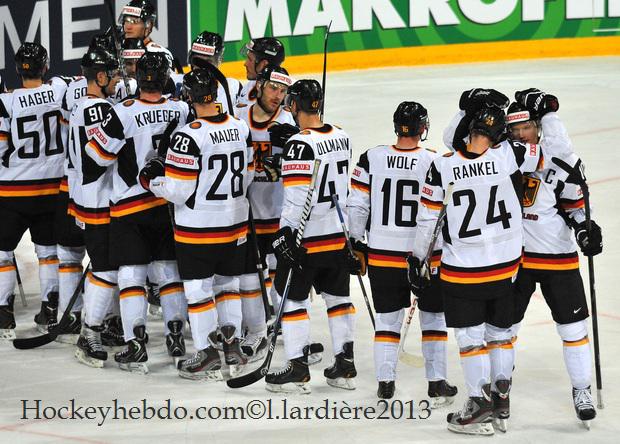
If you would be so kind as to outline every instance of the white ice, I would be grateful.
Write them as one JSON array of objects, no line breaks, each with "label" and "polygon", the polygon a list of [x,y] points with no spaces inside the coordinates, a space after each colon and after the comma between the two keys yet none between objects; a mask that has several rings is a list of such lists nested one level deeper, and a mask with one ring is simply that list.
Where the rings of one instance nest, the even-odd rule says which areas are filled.
[{"label": "white ice", "polygon": [[[614,268],[620,261],[620,233],[619,166],[620,113],[619,57],[600,57],[471,64],[329,73],[325,119],[346,128],[354,141],[355,157],[379,143],[393,143],[392,114],[399,102],[410,99],[423,103],[430,112],[431,134],[425,146],[445,151],[441,143],[442,130],[455,111],[461,91],[475,87],[494,87],[512,96],[514,91],[536,86],[560,97],[560,114],[572,137],[576,150],[586,162],[596,219],[604,231],[604,253],[595,258],[605,409],[600,411],[587,432],[576,419],[572,403],[571,388],[562,357],[562,343],[557,334],[548,309],[539,293],[533,297],[518,339],[509,433],[493,438],[502,442],[618,442],[620,407],[620,305],[615,288],[620,282]],[[102,427],[96,424],[102,420],[34,420],[32,411],[22,420],[22,400],[42,400],[43,406],[59,408],[74,399],[79,406],[111,406],[113,399],[129,407],[146,398],[151,406],[161,407],[166,399],[189,409],[200,406],[244,406],[248,401],[273,399],[274,415],[283,398],[266,392],[263,381],[241,390],[228,389],[223,383],[200,383],[179,379],[165,352],[161,321],[149,320],[151,339],[148,347],[151,372],[148,376],[131,375],[117,369],[111,357],[103,370],[88,369],[73,358],[74,347],[55,343],[29,351],[16,351],[9,343],[0,344],[0,443],[53,442],[206,442],[210,444],[236,442],[302,443],[321,442],[354,443],[460,441],[472,442],[484,439],[459,436],[446,430],[445,413],[461,407],[465,398],[463,378],[453,334],[449,340],[449,379],[461,390],[453,407],[433,412],[428,420],[249,420],[106,420]],[[313,338],[326,346],[325,361],[312,369],[312,394],[306,397],[288,397],[289,405],[320,407],[326,398],[340,406],[376,406],[376,385],[372,355],[373,333],[357,281],[350,281],[357,312],[356,352],[357,390],[347,393],[325,385],[322,369],[331,363],[331,346],[323,301],[314,300],[311,312]],[[17,337],[36,335],[32,318],[39,307],[37,268],[32,245],[27,234],[16,252],[28,297],[27,309],[16,299]],[[426,397],[426,385],[423,370],[399,366],[396,398],[417,403]],[[417,315],[409,337],[408,347],[420,353]],[[283,363],[282,344],[277,347],[274,367]],[[581,269],[587,287],[587,263],[582,260]]]}]

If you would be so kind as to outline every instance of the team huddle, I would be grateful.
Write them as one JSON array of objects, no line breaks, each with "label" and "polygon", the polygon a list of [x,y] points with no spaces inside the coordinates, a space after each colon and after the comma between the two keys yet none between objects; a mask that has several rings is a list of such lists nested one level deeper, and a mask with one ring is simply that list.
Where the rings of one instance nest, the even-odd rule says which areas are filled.
[{"label": "team huddle", "polygon": [[[224,77],[219,70],[225,46],[221,35],[204,30],[194,40],[188,55],[189,72],[183,75],[174,56],[149,38],[157,15],[148,0],[131,0],[122,10],[118,28],[94,37],[81,62],[82,76],[46,78],[48,53],[39,43],[23,43],[14,57],[22,87],[0,95],[0,339],[15,340],[14,291],[19,273],[13,252],[28,229],[39,261],[41,308],[33,319],[41,332],[55,331],[58,341],[76,344],[75,356],[82,364],[101,368],[108,359],[108,347],[125,347],[112,357],[122,370],[148,373],[147,317],[163,319],[166,346],[181,378],[218,381],[248,373],[251,363],[265,358],[268,369],[276,338],[282,336],[287,366],[265,376],[268,391],[310,394],[310,366],[322,361],[323,345],[311,341],[309,310],[312,290],[325,300],[334,362],[323,372],[329,386],[355,390],[354,340],[356,311],[350,295],[350,275],[368,275],[374,310],[374,357],[379,399],[394,397],[401,335],[407,312],[418,308],[429,400],[434,409],[452,404],[458,389],[447,381],[447,335],[452,326],[458,344],[468,398],[463,410],[447,415],[448,429],[458,433],[489,435],[507,429],[517,333],[538,282],[561,337],[577,416],[587,424],[596,414],[591,395],[591,356],[587,326],[588,310],[576,248],[589,257],[603,252],[601,228],[590,219],[577,175],[581,162],[559,117],[559,99],[535,88],[516,92],[514,102],[497,90],[476,88],[462,93],[458,112],[443,133],[449,152],[443,156],[421,146],[430,128],[426,107],[414,101],[401,102],[393,116],[396,143],[367,149],[354,164],[352,142],[344,129],[323,121],[323,89],[317,80],[292,80],[284,65],[285,47],[275,38],[254,38],[244,48],[247,83]],[[195,352],[187,358],[184,335],[190,330]],[[64,312],[70,313],[69,322],[59,323]],[[87,253],[90,265],[85,272],[82,264]]]}]

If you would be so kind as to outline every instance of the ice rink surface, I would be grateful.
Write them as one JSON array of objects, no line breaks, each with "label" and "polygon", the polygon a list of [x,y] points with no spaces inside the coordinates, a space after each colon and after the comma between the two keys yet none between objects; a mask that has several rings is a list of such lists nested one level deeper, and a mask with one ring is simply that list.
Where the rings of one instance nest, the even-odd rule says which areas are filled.
[{"label": "ice rink surface", "polygon": [[[189,420],[194,407],[243,407],[252,400],[259,400],[267,407],[271,400],[272,416],[281,415],[282,397],[266,392],[263,381],[235,391],[220,383],[201,383],[179,379],[165,351],[161,321],[150,319],[149,365],[151,372],[147,377],[118,371],[111,356],[104,370],[86,368],[73,358],[74,347],[55,343],[29,351],[17,351],[8,343],[0,344],[0,443],[202,442],[211,444],[261,442],[295,444],[322,442],[328,443],[471,442],[493,439],[503,442],[617,442],[620,431],[620,306],[616,287],[620,282],[613,265],[620,263],[620,151],[617,144],[620,138],[620,57],[600,57],[386,69],[328,74],[326,121],[346,128],[354,143],[355,161],[363,151],[378,144],[394,143],[392,115],[399,102],[410,99],[423,103],[430,112],[431,130],[425,146],[445,151],[441,143],[443,129],[458,107],[460,92],[475,87],[492,87],[512,96],[514,91],[536,86],[560,97],[560,115],[568,129],[578,154],[584,159],[591,188],[595,219],[604,231],[604,253],[595,258],[605,409],[600,411],[589,432],[576,419],[572,404],[571,389],[562,356],[562,345],[542,296],[534,295],[518,339],[509,432],[491,438],[456,435],[446,430],[445,413],[460,409],[465,398],[462,374],[454,336],[449,332],[448,365],[449,380],[457,385],[460,391],[454,406],[434,411],[428,419],[409,419],[408,400],[416,405],[427,396],[423,369],[399,366],[396,397],[406,405],[404,419],[346,420],[241,419]],[[288,406],[322,406],[328,398],[330,407],[336,404],[347,417],[346,407],[377,407],[372,349],[373,332],[357,281],[351,280],[352,292],[357,311],[356,353],[357,391],[344,391],[327,386],[321,371],[331,363],[331,346],[324,303],[315,297],[311,311],[313,339],[326,345],[323,362],[311,368],[312,395],[287,398]],[[28,400],[31,407],[38,398],[44,407],[58,408],[75,399],[75,405],[113,407],[113,398],[128,408],[140,404],[142,399],[158,409],[170,398],[173,407],[188,408],[187,420],[111,420],[71,420],[34,420],[34,411],[28,411],[29,420],[22,420],[22,400]],[[33,316],[39,308],[37,267],[33,248],[27,234],[16,253],[30,303],[25,310],[17,298],[15,304],[19,338],[35,335]],[[408,339],[409,348],[420,354],[417,315]],[[279,342],[273,367],[283,363],[283,349]],[[587,285],[587,263],[582,261],[582,274]],[[260,415],[260,403],[252,412]],[[187,350],[194,352],[190,339]],[[414,417],[426,413],[415,410]]]}]

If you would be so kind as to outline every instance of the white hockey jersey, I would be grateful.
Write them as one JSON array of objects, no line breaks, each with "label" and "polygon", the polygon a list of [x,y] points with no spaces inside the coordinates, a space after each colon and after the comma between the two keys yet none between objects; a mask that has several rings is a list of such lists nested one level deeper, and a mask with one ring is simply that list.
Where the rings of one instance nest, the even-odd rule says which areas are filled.
[{"label": "white hockey jersey", "polygon": [[245,241],[248,228],[248,212],[249,208],[246,194],[253,175],[253,151],[250,132],[245,122],[227,114],[220,114],[213,117],[196,119],[175,133],[167,153],[165,165],[165,176],[151,180],[150,188],[155,196],[165,199],[175,204],[175,240],[180,243],[193,244],[218,244]]},{"label": "white hockey jersey", "polygon": [[[238,80],[231,78],[227,78],[228,87],[232,103],[233,103],[234,110],[229,110],[228,104],[224,87],[218,83],[217,100],[218,111],[221,113],[227,113],[231,115],[236,115],[235,111],[241,88],[241,84]],[[176,93],[175,97],[180,97],[182,90],[184,74],[174,73],[170,75],[176,87]]]},{"label": "white hockey jersey", "polygon": [[155,156],[158,145],[166,128],[176,119],[178,121],[177,128],[185,125],[189,109],[186,103],[171,99],[162,98],[155,102],[138,99],[128,99],[110,109],[100,129],[95,127],[86,148],[87,154],[100,166],[113,165],[113,188],[110,212],[111,217],[124,217],[166,204],[165,200],[155,197],[151,192],[145,191],[139,183],[139,172],[144,166],[149,158]]},{"label": "white hockey jersey", "polygon": [[271,235],[278,231],[284,192],[282,181],[274,182],[269,181],[263,167],[263,159],[274,154],[282,154],[283,148],[272,145],[268,129],[271,125],[288,123],[294,125],[294,119],[290,113],[281,108],[266,122],[256,122],[252,117],[253,108],[256,104],[249,107],[238,108],[238,117],[246,122],[251,132],[254,152],[254,162],[255,172],[254,179],[248,190],[248,197],[252,208],[256,231],[258,235]]},{"label": "white hockey jersey", "polygon": [[256,84],[256,80],[249,80],[243,87],[240,92],[238,100],[238,104],[244,106],[250,106],[256,102],[257,95]]},{"label": "white hockey jersey", "polygon": [[294,229],[298,228],[312,174],[315,159],[321,160],[315,189],[312,200],[312,209],[305,227],[302,244],[310,254],[340,250],[344,248],[345,240],[335,206],[332,201],[332,195],[338,195],[344,212],[348,193],[348,174],[352,151],[351,140],[343,129],[325,123],[322,127],[305,129],[290,138],[285,147],[282,159],[282,175],[284,187],[284,198],[280,226],[288,226]]}]

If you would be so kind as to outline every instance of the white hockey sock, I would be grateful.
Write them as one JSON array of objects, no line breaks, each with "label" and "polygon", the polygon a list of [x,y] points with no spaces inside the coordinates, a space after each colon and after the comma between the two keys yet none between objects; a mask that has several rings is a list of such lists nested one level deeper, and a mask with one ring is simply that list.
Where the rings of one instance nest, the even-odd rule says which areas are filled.
[{"label": "white hockey sock", "polygon": [[257,273],[240,275],[240,290],[242,307],[243,323],[248,329],[248,333],[258,333],[266,330],[265,313],[260,286]]},{"label": "white hockey sock", "polygon": [[[75,248],[58,245],[57,250],[59,262],[58,268],[59,278],[59,314],[64,312],[80,281],[83,271],[82,261],[84,257],[85,251],[85,247],[79,247]],[[80,312],[83,305],[83,299],[81,293],[76,300],[71,310],[73,312]]]},{"label": "white hockey sock", "polygon": [[587,324],[586,320],[582,320],[574,323],[561,325],[557,323],[556,327],[563,341],[563,354],[566,368],[574,388],[581,389],[585,388],[591,385],[591,364],[592,360],[589,342]]},{"label": "white hockey sock", "polygon": [[84,320],[87,325],[91,327],[101,325],[106,315],[115,293],[117,276],[117,271],[108,271],[106,272],[90,272],[85,282],[84,301],[85,316]]},{"label": "white hockey sock", "polygon": [[[117,285],[114,289],[113,296],[107,309],[107,313],[106,318],[116,316],[120,316],[120,291]],[[116,276],[119,274],[116,270]],[[118,277],[115,278],[118,280]]]},{"label": "white hockey sock", "polygon": [[398,358],[398,351],[400,340],[400,332],[405,310],[402,309],[394,312],[384,313],[376,313],[375,320],[374,355],[375,370],[377,381],[394,381],[396,378],[396,369]]},{"label": "white hockey sock", "polygon": [[337,355],[343,351],[343,344],[354,340],[354,331],[355,309],[349,296],[334,296],[322,292],[321,294],[326,304],[327,308],[328,322],[330,330],[334,355]]},{"label": "white hockey sock", "polygon": [[420,325],[422,332],[422,352],[425,362],[425,374],[428,381],[447,380],[447,329],[443,312],[435,313],[419,310]]},{"label": "white hockey sock", "polygon": [[490,383],[490,361],[488,351],[484,345],[485,325],[481,324],[476,326],[463,328],[455,328],[455,334],[460,351],[460,358],[469,397],[482,397],[482,386]]},{"label": "white hockey sock", "polygon": [[159,286],[160,303],[161,305],[164,324],[164,335],[169,335],[168,322],[174,320],[180,320],[185,321],[187,317],[187,301],[184,294],[183,285],[178,270],[176,261],[155,261],[150,264],[147,274],[151,280]]},{"label": "white hockey sock", "polygon": [[493,391],[497,391],[496,382],[499,380],[511,380],[515,356],[512,340],[512,336],[513,332],[512,328],[499,328],[487,323],[486,328],[486,335],[487,349],[489,353],[491,368],[490,374]]},{"label": "white hockey sock", "polygon": [[120,266],[118,273],[118,284],[120,291],[120,306],[125,342],[135,338],[133,331],[134,327],[141,325],[146,326],[147,312],[148,306],[145,289],[147,266],[145,265]]},{"label": "white hockey sock", "polygon": [[208,335],[217,329],[217,312],[213,296],[213,283],[214,277],[204,279],[188,280],[183,282],[184,290],[188,306],[188,314],[191,330],[192,337],[196,350],[204,350],[209,346]]},{"label": "white hockey sock", "polygon": [[228,276],[215,275],[213,289],[218,318],[218,323],[220,327],[227,325],[231,325],[235,327],[235,337],[241,337],[242,329],[241,330],[242,316],[241,298],[239,291],[239,276],[232,277]]},{"label": "white hockey sock", "polygon": [[306,301],[298,301],[286,300],[282,320],[282,332],[286,357],[290,360],[303,356],[303,348],[309,343],[310,337],[310,323],[308,313],[306,307]]},{"label": "white hockey sock", "polygon": [[58,268],[59,261],[57,256],[56,245],[46,246],[35,244],[35,252],[38,258],[39,266],[39,274],[41,297],[41,301],[47,301],[49,292],[57,292],[59,287]]},{"label": "white hockey sock", "polygon": [[13,253],[9,251],[0,251],[0,306],[9,304],[8,303],[9,296],[14,293],[16,282],[16,272],[13,260]]}]

